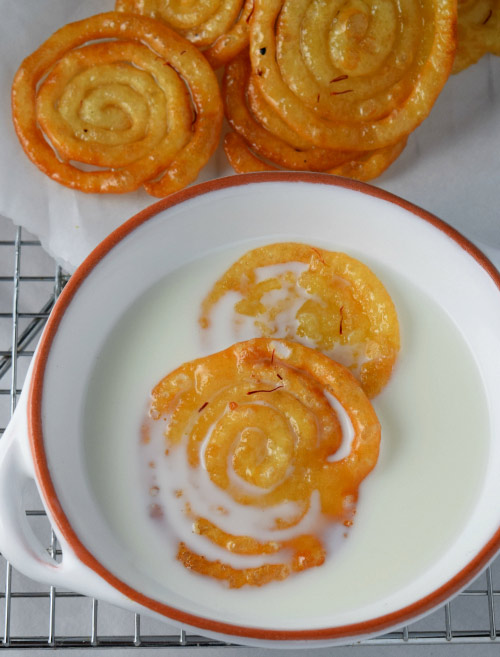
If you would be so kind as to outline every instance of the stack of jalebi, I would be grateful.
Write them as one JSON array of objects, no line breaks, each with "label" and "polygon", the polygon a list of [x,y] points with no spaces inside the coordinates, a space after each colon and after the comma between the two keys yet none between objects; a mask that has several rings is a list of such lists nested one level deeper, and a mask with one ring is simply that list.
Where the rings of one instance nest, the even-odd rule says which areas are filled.
[{"label": "stack of jalebi", "polygon": [[[260,92],[251,73],[250,63],[247,53],[243,53],[227,66],[223,81],[223,94],[226,116],[235,132],[226,134],[224,141],[225,152],[235,171],[239,173],[254,171],[275,170],[279,167],[294,170],[321,171],[361,180],[370,180],[381,174],[401,153],[406,143],[406,137],[391,145],[373,150],[338,150],[318,147],[313,145],[291,129],[272,108]],[[266,160],[273,163],[267,165]]]},{"label": "stack of jalebi", "polygon": [[453,0],[407,0],[402,3],[392,1],[346,0],[324,4],[315,0],[256,0],[250,24],[250,55],[242,54],[226,68],[223,91],[227,117],[238,136],[228,135],[225,141],[225,150],[232,165],[238,172],[274,169],[278,167],[326,171],[362,180],[370,180],[384,171],[402,151],[408,136],[427,116],[451,71],[455,49],[456,8]]},{"label": "stack of jalebi", "polygon": [[[154,196],[166,196],[194,181],[219,144],[222,122],[220,91],[212,69],[225,65],[223,89],[226,116],[234,132],[226,134],[223,148],[235,172],[271,171],[278,169],[321,171],[365,181],[378,177],[402,153],[409,135],[429,114],[450,73],[460,71],[488,52],[500,55],[500,0],[459,0],[457,58],[457,13],[456,0],[338,0],[329,3],[311,0],[116,0],[116,10],[65,26],[23,62],[13,84],[13,113],[15,128],[25,152],[40,169],[59,183],[87,192],[120,193],[143,187]],[[84,44],[105,38],[105,43]]]}]

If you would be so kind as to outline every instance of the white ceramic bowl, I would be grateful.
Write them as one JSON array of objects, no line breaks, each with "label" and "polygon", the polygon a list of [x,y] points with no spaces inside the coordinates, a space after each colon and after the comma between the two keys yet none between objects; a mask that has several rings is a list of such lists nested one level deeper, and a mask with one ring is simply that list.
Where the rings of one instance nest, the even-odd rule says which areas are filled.
[{"label": "white ceramic bowl", "polygon": [[[49,319],[34,360],[30,378],[11,423],[0,444],[0,551],[20,570],[31,577],[106,600],[132,610],[153,614],[208,636],[246,644],[287,647],[349,643],[407,624],[457,594],[494,556],[500,545],[500,370],[496,361],[500,350],[500,277],[491,264],[463,237],[431,215],[379,189],[321,174],[279,174],[242,175],[198,185],[147,208],[108,237],[73,274]],[[337,557],[354,569],[351,590],[343,593],[333,554],[333,570],[297,575],[294,582],[237,594],[193,578],[191,590],[178,590],[164,577],[145,576],[145,564],[115,534],[91,485],[84,451],[86,402],[89,384],[104,344],[134,303],[172,272],[211,253],[279,241],[300,241],[348,252],[369,264],[388,286],[400,314],[402,333],[401,363],[387,389],[373,402],[384,427],[381,460],[361,490],[355,529]],[[29,531],[20,501],[22,488],[33,477],[62,547],[63,561],[56,565]],[[473,430],[460,437],[460,425],[469,421]],[[260,612],[260,607],[273,609],[269,617]],[[411,412],[405,419],[399,403]],[[428,407],[436,417],[426,417]]]}]

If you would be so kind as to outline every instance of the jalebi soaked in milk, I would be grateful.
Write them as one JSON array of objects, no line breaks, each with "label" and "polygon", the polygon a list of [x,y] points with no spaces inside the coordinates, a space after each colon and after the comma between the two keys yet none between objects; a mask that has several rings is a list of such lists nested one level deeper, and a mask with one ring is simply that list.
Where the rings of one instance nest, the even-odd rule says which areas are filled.
[{"label": "jalebi soaked in milk", "polygon": [[235,339],[245,339],[260,336],[293,340],[317,349],[350,369],[360,381],[368,396],[373,397],[383,388],[390,378],[399,350],[399,326],[395,307],[383,284],[367,266],[344,253],[333,252],[299,243],[277,243],[249,251],[230,267],[216,283],[203,301],[200,322],[205,331],[216,330],[218,306],[228,301],[233,307],[232,317]]},{"label": "jalebi soaked in milk", "polygon": [[[360,484],[377,463],[381,427],[370,402],[358,382],[347,369],[315,350],[289,341],[259,338],[236,344],[221,352],[186,363],[165,377],[153,390],[150,417],[144,428],[146,442],[159,431],[164,442],[165,464],[177,472],[185,471],[180,485],[173,490],[168,504],[180,506],[182,518],[189,528],[189,532],[180,533],[181,521],[172,522],[172,531],[179,531],[177,558],[185,567],[203,575],[225,581],[231,587],[260,586],[322,564],[327,556],[327,548],[323,538],[325,530],[331,523],[351,525]],[[159,517],[173,512],[153,504],[153,515]]]}]

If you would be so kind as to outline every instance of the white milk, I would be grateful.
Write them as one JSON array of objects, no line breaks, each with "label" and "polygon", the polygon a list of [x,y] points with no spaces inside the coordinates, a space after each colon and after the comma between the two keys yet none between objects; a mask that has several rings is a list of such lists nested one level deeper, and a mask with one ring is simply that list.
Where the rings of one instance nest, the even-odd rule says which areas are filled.
[{"label": "white milk", "polygon": [[[175,558],[178,535],[186,531],[182,518],[169,517],[176,530],[170,534],[167,521],[149,518],[148,505],[157,498],[147,494],[154,481],[145,476],[145,463],[155,459],[159,490],[172,485],[161,466],[161,455],[149,454],[140,443],[140,429],[152,387],[171,370],[190,360],[227,347],[237,340],[230,322],[226,331],[221,323],[207,345],[198,324],[200,303],[218,277],[247,250],[261,244],[250,243],[188,265],[159,283],[124,315],[99,357],[89,385],[85,431],[88,472],[104,515],[122,545],[144,577],[220,613],[231,612],[254,624],[269,618],[307,619],[368,604],[411,582],[453,542],[474,506],[487,459],[488,418],[482,382],[464,339],[445,313],[415,286],[377,263],[366,262],[384,282],[396,305],[401,327],[401,351],[391,382],[373,402],[382,426],[381,454],[376,468],[361,486],[353,528],[332,527],[327,542],[327,560],[324,565],[259,589],[228,590],[223,584],[187,571]],[[190,474],[181,464],[176,470],[176,487]],[[317,513],[313,499],[311,513]]]}]

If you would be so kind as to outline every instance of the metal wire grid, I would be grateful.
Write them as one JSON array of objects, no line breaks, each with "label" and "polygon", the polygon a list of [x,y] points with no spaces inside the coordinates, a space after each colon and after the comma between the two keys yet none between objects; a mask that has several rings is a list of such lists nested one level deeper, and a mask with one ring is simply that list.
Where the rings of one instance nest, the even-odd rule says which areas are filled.
[{"label": "metal wire grid", "polygon": [[[0,611],[3,615],[3,630],[0,643],[1,648],[181,647],[224,646],[216,641],[173,629],[169,626],[139,615],[114,609],[109,605],[73,592],[40,585],[22,576],[0,554]],[[0,402],[7,402],[0,406],[0,438],[15,408],[27,368],[38,338],[53,305],[69,277],[43,253],[39,242],[12,226],[12,238],[0,241],[0,307],[0,340],[7,340],[8,344],[0,344]],[[498,632],[496,619],[500,602],[500,590],[493,584],[500,579],[500,559],[497,559],[472,586],[443,608],[415,624],[366,642],[362,645],[489,643],[496,641]],[[61,553],[36,493],[26,505],[26,514],[35,531],[43,540],[49,554],[57,561]],[[30,286],[37,286],[24,300],[23,293]],[[41,271],[32,271],[29,264],[36,261]],[[80,610],[75,613],[75,602]]]}]

